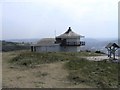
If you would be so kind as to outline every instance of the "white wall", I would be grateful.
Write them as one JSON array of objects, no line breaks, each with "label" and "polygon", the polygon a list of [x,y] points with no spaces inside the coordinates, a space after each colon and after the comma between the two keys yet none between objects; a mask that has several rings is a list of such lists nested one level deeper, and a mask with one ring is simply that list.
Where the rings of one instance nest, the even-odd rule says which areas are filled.
[{"label": "white wall", "polygon": [[68,47],[64,46],[66,47],[61,47],[61,51],[66,52],[79,52],[80,50],[80,46],[66,46]]},{"label": "white wall", "polygon": [[36,52],[59,52],[60,50],[60,46],[58,45],[52,45],[48,46],[37,46],[36,48]]},{"label": "white wall", "polygon": [[36,48],[36,52],[79,52],[80,50],[80,46],[73,46],[61,47],[58,45],[53,45],[51,46],[38,46],[34,48]]},{"label": "white wall", "polygon": [[80,39],[68,38],[70,39],[66,39],[67,42],[80,42]]}]

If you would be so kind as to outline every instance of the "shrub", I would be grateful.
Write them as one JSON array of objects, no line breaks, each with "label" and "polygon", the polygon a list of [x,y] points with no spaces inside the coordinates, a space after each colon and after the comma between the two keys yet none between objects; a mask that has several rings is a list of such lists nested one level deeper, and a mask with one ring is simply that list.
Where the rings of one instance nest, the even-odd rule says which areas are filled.
[{"label": "shrub", "polygon": [[99,51],[95,51],[95,53],[104,54],[106,53]]}]

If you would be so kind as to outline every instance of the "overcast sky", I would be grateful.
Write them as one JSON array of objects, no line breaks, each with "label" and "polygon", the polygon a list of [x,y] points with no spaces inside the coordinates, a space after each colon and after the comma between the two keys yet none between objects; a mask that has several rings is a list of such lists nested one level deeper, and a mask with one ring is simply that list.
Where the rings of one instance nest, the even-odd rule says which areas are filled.
[{"label": "overcast sky", "polygon": [[0,24],[2,28],[2,35],[3,37],[0,36],[0,38],[7,39],[23,39],[34,38],[38,38],[55,37],[55,30],[56,32],[56,36],[61,34],[65,32],[68,28],[69,27],[71,27],[73,31],[77,33],[86,37],[93,38],[117,38],[118,34],[118,1],[120,0],[3,0],[1,4],[0,5],[0,12],[2,12],[2,15],[0,15],[2,24]]}]

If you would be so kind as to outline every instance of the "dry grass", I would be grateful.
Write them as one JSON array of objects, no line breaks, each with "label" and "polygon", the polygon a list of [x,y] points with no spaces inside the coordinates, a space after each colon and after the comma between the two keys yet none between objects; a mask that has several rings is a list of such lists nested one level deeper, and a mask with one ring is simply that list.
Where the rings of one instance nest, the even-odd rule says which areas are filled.
[{"label": "dry grass", "polygon": [[[55,61],[57,60],[48,63],[36,64],[33,65],[36,67],[30,67],[22,65],[19,64],[21,63],[12,62],[10,61],[22,54],[23,56],[24,52],[25,51],[17,51],[15,52],[7,52],[3,53],[3,73],[2,71],[3,78],[2,76],[3,82],[2,80],[3,87],[8,88],[83,88],[88,87],[88,88],[91,86],[81,84],[77,85],[73,85],[67,78],[68,74],[69,74],[67,70],[64,67],[66,61]],[[53,57],[51,55],[51,58],[49,60]],[[66,56],[65,53],[64,56]],[[41,58],[40,60],[42,60]]]},{"label": "dry grass", "polygon": [[98,61],[89,61],[83,58],[82,58],[78,60],[72,60],[67,63],[66,64],[67,67],[69,71],[69,75],[68,78],[75,84],[82,84],[80,83],[94,87],[101,88],[117,88],[118,86],[118,64],[116,63],[107,62],[106,60],[100,61],[96,62]]},{"label": "dry grass", "polygon": [[[89,56],[93,56],[102,55],[100,54],[93,53],[89,52],[71,53],[63,53],[65,52],[57,53],[33,53],[29,51],[16,51],[12,52],[7,52],[3,53],[3,78],[2,84],[3,82],[3,87],[10,88],[55,88],[82,88],[101,87],[117,87],[117,65],[114,63],[108,63],[103,61],[101,62],[97,62],[84,60],[81,60],[80,56],[81,57]],[[67,69],[66,67],[67,65]]]},{"label": "dry grass", "polygon": [[53,52],[43,53],[39,53],[27,51],[25,52],[19,53],[18,55],[10,60],[10,64],[11,63],[18,66],[25,67],[33,67],[39,64],[51,63],[61,61],[77,60],[81,57],[86,56],[84,57],[89,56],[93,56],[100,55],[102,54],[99,54],[91,52],[81,52],[77,53],[76,51],[76,53],[72,52],[67,53],[69,52],[59,52],[57,53]]}]

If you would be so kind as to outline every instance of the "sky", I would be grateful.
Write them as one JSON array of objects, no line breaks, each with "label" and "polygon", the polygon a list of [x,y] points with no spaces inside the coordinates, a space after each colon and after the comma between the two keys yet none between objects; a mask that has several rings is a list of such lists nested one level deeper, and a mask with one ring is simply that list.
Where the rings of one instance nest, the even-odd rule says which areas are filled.
[{"label": "sky", "polygon": [[2,39],[20,39],[49,38],[53,38],[63,33],[71,26],[72,30],[78,34],[85,36],[87,38],[117,38],[118,36],[118,1],[120,0],[2,0],[0,4],[0,12],[2,13],[0,16],[1,21],[0,22],[0,26],[2,35],[0,35],[1,40]]}]

